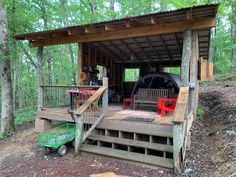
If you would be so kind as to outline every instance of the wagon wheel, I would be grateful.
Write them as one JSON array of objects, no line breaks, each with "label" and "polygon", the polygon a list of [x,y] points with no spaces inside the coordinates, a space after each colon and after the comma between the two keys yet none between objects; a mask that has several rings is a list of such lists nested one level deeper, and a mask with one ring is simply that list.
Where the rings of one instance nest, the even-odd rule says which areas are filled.
[{"label": "wagon wheel", "polygon": [[61,156],[62,157],[66,155],[68,151],[67,147],[65,146],[67,145],[63,145],[59,147],[57,151],[60,157]]}]

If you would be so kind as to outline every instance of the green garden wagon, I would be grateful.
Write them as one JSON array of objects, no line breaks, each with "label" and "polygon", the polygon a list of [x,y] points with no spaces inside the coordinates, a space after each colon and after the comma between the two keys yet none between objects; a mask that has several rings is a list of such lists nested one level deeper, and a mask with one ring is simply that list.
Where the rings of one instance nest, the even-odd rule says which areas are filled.
[{"label": "green garden wagon", "polygon": [[38,140],[39,146],[40,146],[44,147],[44,151],[46,154],[50,153],[53,149],[57,149],[57,151],[60,156],[65,156],[68,151],[66,144],[70,142],[72,142],[72,145],[74,145],[75,135],[76,129],[76,125],[72,123],[66,123],[56,127],[40,133],[38,136]]}]

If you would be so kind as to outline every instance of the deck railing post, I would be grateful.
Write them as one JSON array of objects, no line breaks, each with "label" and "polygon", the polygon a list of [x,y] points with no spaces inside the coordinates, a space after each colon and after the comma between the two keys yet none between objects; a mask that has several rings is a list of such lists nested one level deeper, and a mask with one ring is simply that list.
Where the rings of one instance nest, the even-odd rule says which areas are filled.
[{"label": "deck railing post", "polygon": [[103,77],[103,86],[107,87],[107,88],[104,92],[102,98],[102,108],[104,115],[107,113],[108,107],[108,78],[107,77]]},{"label": "deck railing post", "polygon": [[[182,152],[182,148],[184,140],[184,136],[183,131],[184,121],[186,117],[186,113],[188,115],[188,98],[187,96],[185,101],[186,107],[180,109],[186,109],[184,110],[180,110],[180,111],[185,114],[181,114],[181,121],[174,121],[173,132],[173,150],[174,166],[174,170],[176,174],[177,174],[181,173],[183,166]],[[192,42],[192,32],[191,30],[187,30],[183,32],[183,49],[182,53],[181,70],[181,87],[188,87],[189,81],[189,68],[190,68],[189,64],[191,56]],[[176,111],[177,113],[176,107],[175,111],[175,115],[177,114]],[[178,100],[179,100],[180,99],[178,95]],[[178,101],[177,100],[177,105],[178,103]]]},{"label": "deck railing post", "polygon": [[174,123],[173,128],[173,150],[174,166],[174,170],[175,174],[177,174],[181,173],[182,169],[182,162],[181,155],[182,151],[181,153],[181,148],[183,144],[183,123]]},{"label": "deck railing post", "polygon": [[80,154],[79,149],[80,146],[82,141],[83,135],[83,115],[77,116],[77,114],[75,119],[76,123],[76,129],[75,144],[75,155],[79,155]]}]

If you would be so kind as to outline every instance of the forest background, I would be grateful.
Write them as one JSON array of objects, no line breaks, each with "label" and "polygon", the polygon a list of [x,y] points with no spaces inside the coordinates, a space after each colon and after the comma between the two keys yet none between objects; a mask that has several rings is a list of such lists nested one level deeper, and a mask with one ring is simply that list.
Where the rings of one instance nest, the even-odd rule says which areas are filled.
[{"label": "forest background", "polygon": [[[7,10],[8,30],[8,55],[7,59],[10,60],[12,85],[13,91],[13,110],[15,118],[15,124],[18,125],[33,120],[36,114],[37,104],[37,90],[38,84],[36,66],[37,68],[37,48],[29,48],[28,42],[16,42],[14,38],[16,34],[47,30],[58,28],[111,20],[126,17],[173,10],[181,8],[214,3],[220,3],[217,18],[217,26],[212,31],[211,50],[210,55],[214,65],[214,73],[215,79],[224,78],[231,79],[235,79],[236,53],[236,1],[234,0],[150,0],[8,0],[2,1]],[[72,80],[77,80],[77,44],[72,45],[63,45],[47,47],[44,50],[43,73],[44,84],[52,84],[71,85]],[[2,99],[0,97],[0,109]]]}]

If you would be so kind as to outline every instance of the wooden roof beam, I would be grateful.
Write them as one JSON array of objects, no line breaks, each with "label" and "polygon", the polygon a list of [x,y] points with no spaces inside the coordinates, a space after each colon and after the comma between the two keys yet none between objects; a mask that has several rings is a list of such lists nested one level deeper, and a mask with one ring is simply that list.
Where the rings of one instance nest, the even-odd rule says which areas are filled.
[{"label": "wooden roof beam", "polygon": [[186,11],[186,17],[187,21],[193,21],[192,12],[192,10],[190,9]]},{"label": "wooden roof beam", "polygon": [[150,57],[144,50],[140,45],[135,38],[132,38],[132,39],[135,44],[144,54],[146,58],[150,58]]},{"label": "wooden roof beam", "polygon": [[85,27],[84,30],[85,33],[97,33],[97,31],[96,27]]},{"label": "wooden roof beam", "polygon": [[152,25],[153,24],[165,24],[167,22],[162,21],[164,20],[159,19],[156,17],[151,17],[150,21]]},{"label": "wooden roof beam", "polygon": [[186,30],[186,29],[193,30],[202,29],[207,28],[214,27],[216,23],[216,17],[213,17],[209,18],[196,20],[189,22],[188,21],[182,22],[159,24],[141,27],[133,28],[126,28],[113,31],[107,31],[91,34],[82,34],[75,36],[69,36],[67,37],[54,39],[35,41],[30,42],[30,46],[33,47],[46,46],[62,44],[89,42],[99,41],[112,40],[130,38],[137,37],[155,35],[164,34],[178,32],[182,32]]},{"label": "wooden roof beam", "polygon": [[144,37],[146,41],[155,53],[158,57],[159,53],[155,47],[154,48],[153,44],[148,37]]},{"label": "wooden roof beam", "polygon": [[80,29],[70,29],[68,30],[67,31],[68,35],[71,36],[81,35],[81,34],[85,32]]},{"label": "wooden roof beam", "polygon": [[108,55],[114,56],[116,56],[112,58],[118,58],[121,62],[122,60],[122,58],[115,53],[109,48],[104,44],[102,42],[98,42],[96,43],[105,49],[105,50],[102,51],[106,51],[110,54]]},{"label": "wooden roof beam", "polygon": [[97,52],[105,56],[106,55],[111,58],[115,60],[116,61],[121,61],[119,59],[114,57],[114,55],[111,56],[107,51],[105,51],[103,47],[99,46],[96,47]]},{"label": "wooden roof beam", "polygon": [[109,44],[114,48],[121,53],[128,59],[129,59],[129,56],[120,48],[111,41],[108,41]]},{"label": "wooden roof beam", "polygon": [[104,26],[106,32],[107,31],[112,31],[116,30],[116,28],[114,24],[107,24]]},{"label": "wooden roof beam", "polygon": [[142,24],[135,21],[130,21],[126,22],[125,26],[128,28],[137,27],[144,26]]},{"label": "wooden roof beam", "polygon": [[178,34],[174,33],[174,38],[176,42],[176,44],[180,53],[182,53],[182,51],[178,40],[177,35]]},{"label": "wooden roof beam", "polygon": [[130,53],[134,55],[136,58],[140,60],[140,58],[129,45],[122,40],[121,41],[122,45],[123,45],[128,49]]},{"label": "wooden roof beam", "polygon": [[159,38],[163,47],[166,51],[171,61],[172,61],[172,57],[163,39],[161,35],[159,35]]}]

